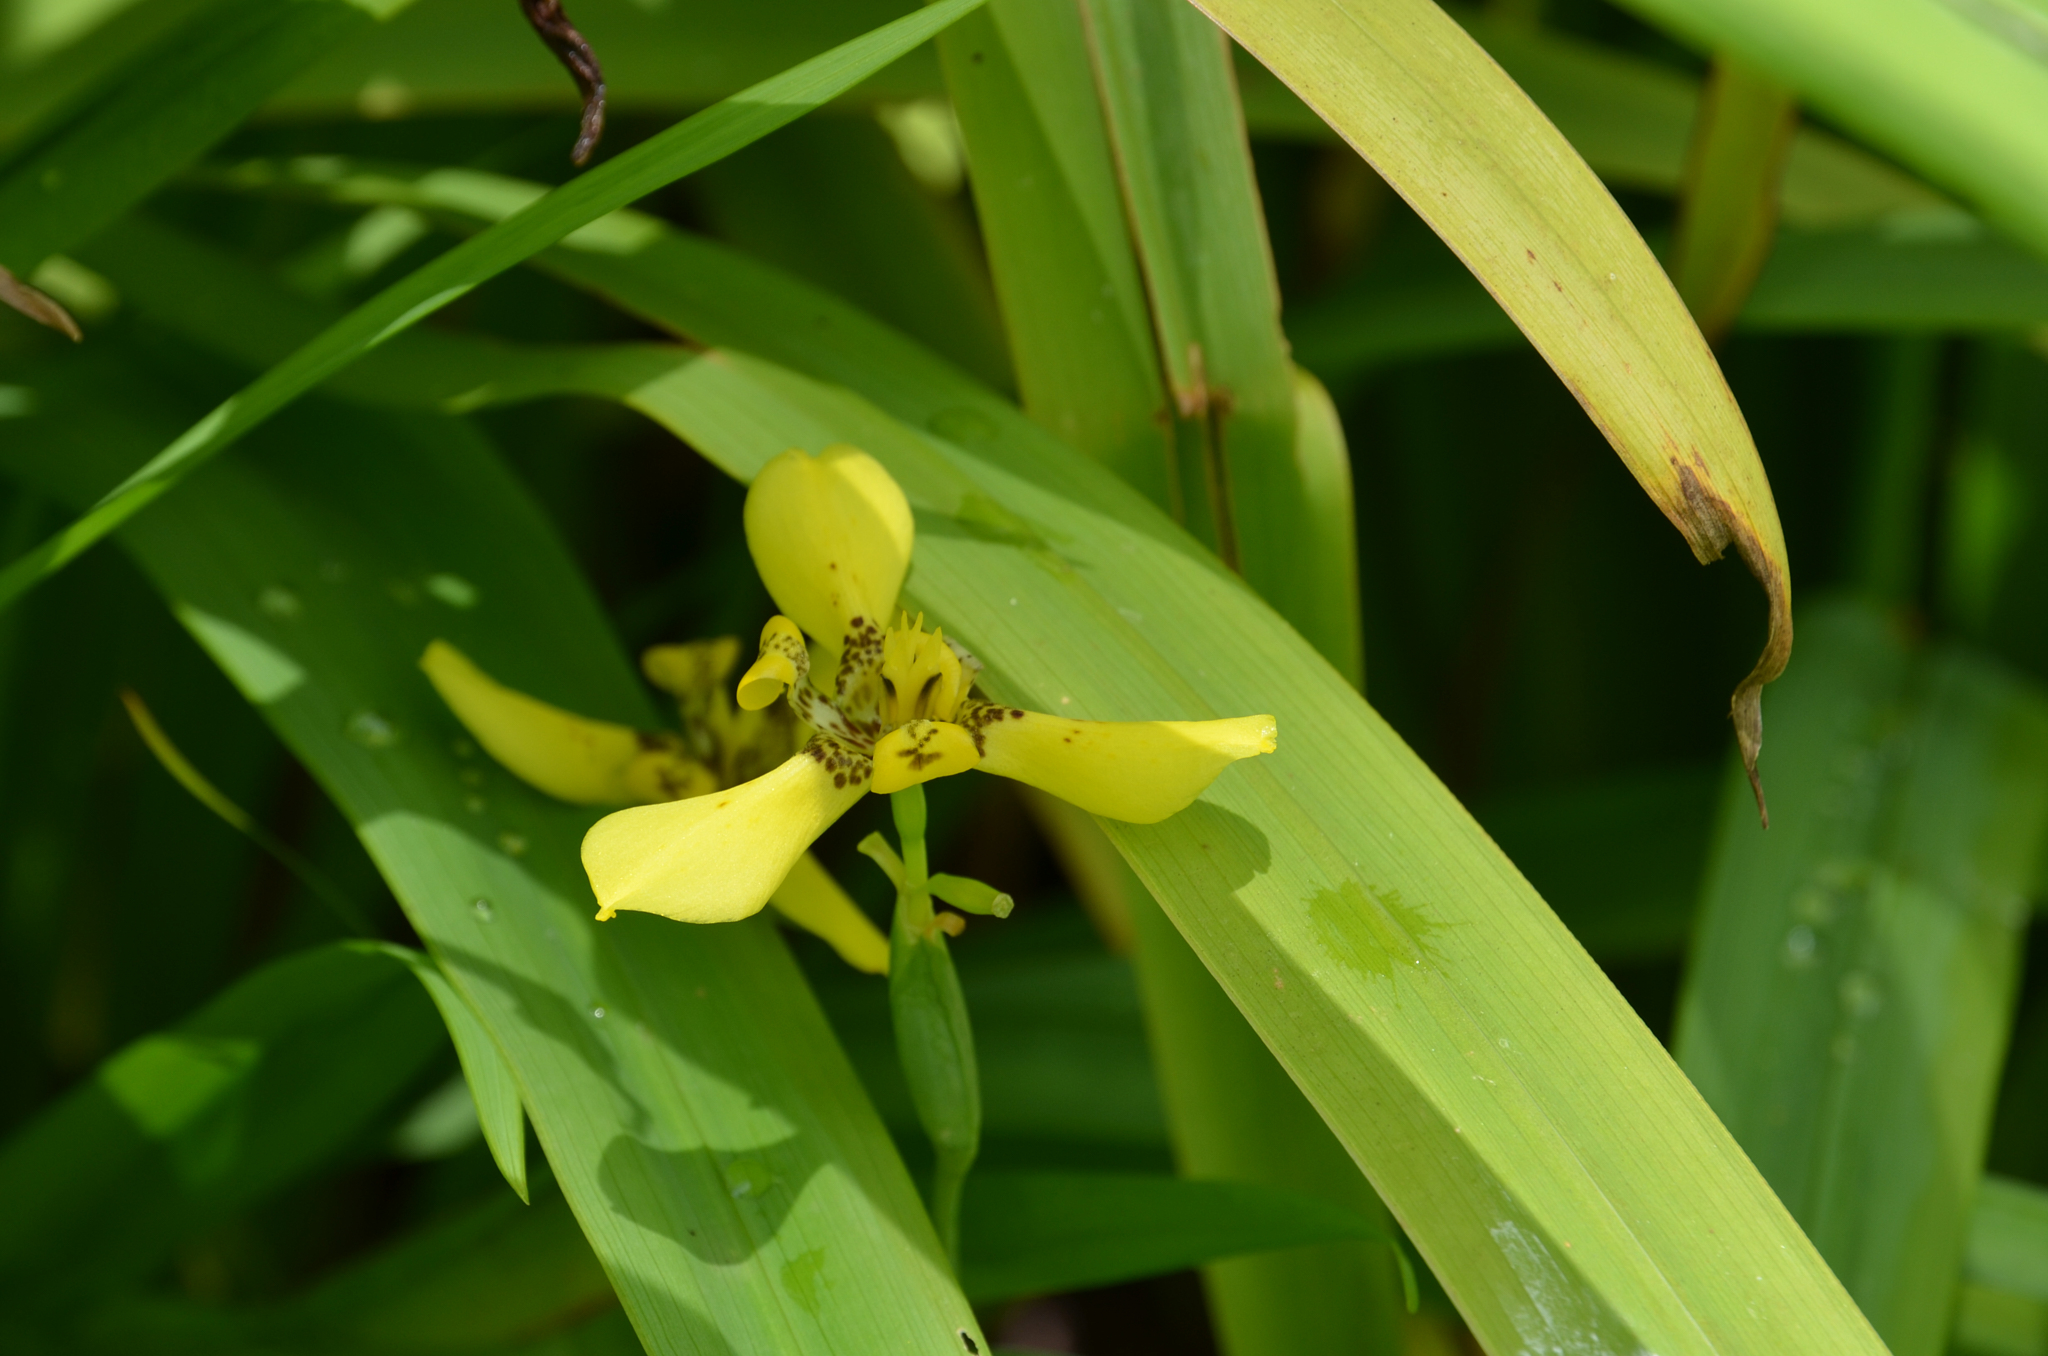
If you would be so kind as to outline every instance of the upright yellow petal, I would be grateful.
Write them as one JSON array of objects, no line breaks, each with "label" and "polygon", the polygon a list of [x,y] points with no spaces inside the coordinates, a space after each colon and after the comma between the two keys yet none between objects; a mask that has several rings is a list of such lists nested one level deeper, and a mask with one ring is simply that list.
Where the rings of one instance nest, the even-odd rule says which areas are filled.
[{"label": "upright yellow petal", "polygon": [[748,545],[762,579],[780,610],[837,656],[845,635],[859,624],[881,630],[893,608],[910,560],[914,537],[912,513],[900,488],[878,461],[857,449],[835,444],[815,458],[795,448],[770,461],[756,477],[745,501],[744,522]]},{"label": "upright yellow petal", "polygon": [[960,725],[949,722],[920,720],[899,727],[877,742],[874,753],[874,791],[887,795],[939,777],[965,772],[977,766],[981,757],[971,733]]},{"label": "upright yellow petal", "polygon": [[889,971],[889,940],[858,907],[812,854],[805,852],[798,860],[769,901],[786,919],[825,940],[845,962],[864,973],[885,974]]},{"label": "upright yellow petal", "polygon": [[1136,823],[1156,823],[1187,807],[1232,761],[1275,751],[1278,723],[1269,715],[1196,722],[1093,722],[1001,707],[980,706],[962,718],[981,737],[981,770],[1018,780],[1103,817]]},{"label": "upright yellow petal", "polygon": [[623,810],[597,822],[582,841],[582,861],[601,906],[601,921],[620,909],[653,912],[682,921],[704,923],[733,921],[759,912],[812,842],[868,790],[868,759],[819,739],[769,773],[737,787],[670,804]]},{"label": "upright yellow petal", "polygon": [[428,646],[419,664],[452,712],[490,756],[525,782],[560,800],[586,805],[628,805],[667,801],[710,791],[717,784],[711,771],[684,754],[672,737],[642,733],[622,725],[584,718],[499,684],[452,645],[437,639]]}]

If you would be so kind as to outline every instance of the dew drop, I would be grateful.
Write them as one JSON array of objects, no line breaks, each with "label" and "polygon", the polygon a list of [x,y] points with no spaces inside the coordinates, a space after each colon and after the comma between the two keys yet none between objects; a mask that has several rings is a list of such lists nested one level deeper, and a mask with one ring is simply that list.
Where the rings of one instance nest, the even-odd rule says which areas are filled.
[{"label": "dew drop", "polygon": [[485,798],[479,795],[472,794],[465,797],[465,807],[471,814],[482,814],[488,806]]},{"label": "dew drop", "polygon": [[488,899],[479,897],[473,903],[473,907],[480,920],[488,922],[494,918],[494,908]]},{"label": "dew drop", "polygon": [[290,620],[299,616],[302,610],[302,603],[299,597],[289,589],[273,585],[262,590],[256,601],[259,609],[268,615],[281,620]]},{"label": "dew drop", "polygon": [[465,767],[458,772],[458,778],[466,787],[477,788],[483,784],[483,774],[480,769],[472,767]]},{"label": "dew drop", "polygon": [[750,1196],[757,1198],[764,1195],[773,1182],[773,1177],[766,1165],[756,1160],[742,1159],[728,1164],[723,1171],[723,1176],[731,1196],[736,1199]]},{"label": "dew drop", "polygon": [[387,580],[386,590],[392,600],[402,606],[409,607],[416,606],[419,601],[419,594],[412,584],[402,580]]},{"label": "dew drop", "polygon": [[392,747],[398,740],[398,732],[387,719],[373,711],[364,710],[356,713],[349,718],[345,726],[346,735],[355,742],[367,748],[378,749]]},{"label": "dew drop", "polygon": [[1132,624],[1142,624],[1144,620],[1143,614],[1135,609],[1120,607],[1117,610],[1120,616]]},{"label": "dew drop", "polygon": [[498,843],[502,850],[508,855],[516,857],[523,855],[527,849],[527,841],[523,835],[508,831],[500,834],[498,838]]},{"label": "dew drop", "polygon": [[474,743],[466,738],[459,737],[451,741],[450,747],[455,756],[462,759],[467,759],[476,756],[477,749]]},{"label": "dew drop", "polygon": [[479,599],[479,594],[475,585],[460,576],[448,573],[440,573],[428,577],[425,581],[426,591],[440,601],[452,607],[465,610],[475,607]]},{"label": "dew drop", "polygon": [[1785,961],[1789,967],[1801,969],[1809,968],[1813,964],[1817,947],[1817,941],[1813,928],[1801,923],[1790,930],[1785,938]]},{"label": "dew drop", "polygon": [[591,1010],[591,1015],[594,1019],[601,1020],[605,1018],[606,1014],[606,1009],[601,1005],[594,1005]]}]

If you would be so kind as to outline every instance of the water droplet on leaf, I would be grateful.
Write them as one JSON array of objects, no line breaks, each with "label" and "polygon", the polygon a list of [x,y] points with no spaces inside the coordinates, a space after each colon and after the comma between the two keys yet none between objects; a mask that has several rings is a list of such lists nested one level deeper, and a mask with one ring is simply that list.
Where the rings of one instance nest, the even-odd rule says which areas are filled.
[{"label": "water droplet on leaf", "polygon": [[391,747],[398,741],[398,734],[394,726],[385,718],[376,712],[366,710],[358,712],[349,718],[345,726],[345,732],[351,740],[367,748],[378,749]]},{"label": "water droplet on leaf", "polygon": [[301,599],[293,592],[280,586],[271,586],[266,588],[257,597],[257,607],[265,613],[281,620],[295,619],[302,611]]}]

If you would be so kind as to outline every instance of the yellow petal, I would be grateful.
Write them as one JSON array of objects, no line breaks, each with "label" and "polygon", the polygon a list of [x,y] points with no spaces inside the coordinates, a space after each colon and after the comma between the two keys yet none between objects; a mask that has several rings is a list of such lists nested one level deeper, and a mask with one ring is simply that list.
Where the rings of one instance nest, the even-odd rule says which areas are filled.
[{"label": "yellow petal", "polygon": [[776,615],[765,625],[760,638],[758,658],[742,677],[738,685],[736,701],[743,710],[756,711],[768,707],[788,689],[806,681],[809,669],[809,656],[803,637],[796,624],[788,617]]},{"label": "yellow petal", "polygon": [[874,790],[885,795],[940,777],[971,770],[982,758],[969,731],[956,723],[920,720],[902,726],[878,740],[874,752]]},{"label": "yellow petal", "polygon": [[912,514],[902,491],[879,462],[855,448],[835,444],[815,458],[795,448],[770,461],[756,477],[746,499],[744,521],[748,545],[762,579],[781,612],[838,655],[844,635],[864,624],[881,629],[893,607],[910,560],[914,536]]},{"label": "yellow petal", "polygon": [[582,842],[582,861],[600,905],[601,921],[620,909],[653,912],[683,921],[705,923],[731,921],[758,913],[812,842],[867,790],[867,759],[819,739],[805,749],[762,777],[733,788],[674,803],[623,810],[598,821]]},{"label": "yellow petal", "polygon": [[1275,750],[1278,723],[1269,715],[1196,722],[1093,722],[1007,708],[977,707],[968,719],[982,739],[981,770],[1022,781],[1100,816],[1135,823],[1156,823],[1187,807],[1230,762]]},{"label": "yellow petal", "polygon": [[708,792],[716,783],[708,768],[684,755],[672,740],[565,711],[499,684],[452,645],[437,639],[428,646],[419,664],[455,716],[491,756],[520,779],[551,796],[577,804],[614,805],[660,802]]},{"label": "yellow petal", "polygon": [[826,941],[845,962],[864,973],[887,974],[890,950],[888,939],[854,903],[814,856],[806,852],[799,858],[770,902],[785,918]]}]

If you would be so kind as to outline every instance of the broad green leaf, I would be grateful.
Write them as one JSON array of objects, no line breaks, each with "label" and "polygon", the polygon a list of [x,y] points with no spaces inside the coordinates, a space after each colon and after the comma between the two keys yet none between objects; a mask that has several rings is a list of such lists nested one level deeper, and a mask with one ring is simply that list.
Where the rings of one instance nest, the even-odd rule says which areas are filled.
[{"label": "broad green leaf", "polygon": [[1670,271],[1679,294],[1711,341],[1721,338],[1737,316],[1769,252],[1778,216],[1778,186],[1797,121],[1797,104],[1788,91],[1739,62],[1716,60],[1709,78],[1684,182]]},{"label": "broad green leaf", "polygon": [[1177,485],[1170,415],[1141,278],[1117,185],[1113,154],[1097,99],[1079,8],[1025,0],[994,0],[939,39],[942,62],[967,149],[971,182],[1024,407],[1034,418],[1072,445],[1110,466],[1159,505],[1170,506],[1194,491]]},{"label": "broad green leaf", "polygon": [[1767,836],[1745,821],[1733,785],[1724,794],[1719,835],[1680,1010],[1676,1049],[1683,1066],[1899,1356],[1942,1349],[2015,995],[2027,887],[2048,835],[2048,699],[1984,661],[1957,650],[1914,656],[1874,610],[1840,606],[1806,616],[1806,659],[1775,700],[1782,736],[1777,824]]},{"label": "broad green leaf", "polygon": [[1274,711],[1284,732],[1280,755],[1227,773],[1193,809],[1157,827],[1107,826],[1146,884],[1378,1188],[1484,1341],[1502,1349],[1578,1340],[1661,1352],[1878,1351],[1877,1341],[1817,1255],[1666,1055],[1510,864],[1350,687],[1265,607],[1129,489],[936,359],[842,306],[706,243],[663,231],[632,257],[562,248],[538,262],[708,345],[745,346],[799,370],[787,371],[732,351],[688,355],[631,397],[738,476],[785,446],[853,440],[886,461],[919,508],[922,524],[910,591],[988,662],[991,689],[1018,702],[1110,719]]},{"label": "broad green leaf", "polygon": [[109,76],[100,88],[76,98],[77,111],[30,137],[0,164],[0,264],[25,276],[51,254],[69,249],[114,219],[240,124],[271,93],[344,36],[406,7],[407,0],[216,0]]},{"label": "broad green leaf", "polygon": [[[1195,1179],[1235,1177],[1248,1184],[1314,1199],[1384,1236],[1387,1209],[1312,1107],[1139,880],[1132,878],[1126,894],[1139,939],[1138,956],[1154,1059],[1168,1109],[1177,1169]],[[1271,1350],[1395,1349],[1399,1339],[1399,1285],[1392,1253],[1354,1233],[1292,1239],[1296,1246],[1258,1256],[1213,1259],[1203,1274],[1224,1351],[1249,1353]]]},{"label": "broad green leaf", "polygon": [[530,1201],[525,1150],[525,1121],[515,1074],[476,1011],[452,985],[431,958],[409,948],[386,945],[379,949],[410,969],[426,989],[450,1033],[473,1101],[482,1134],[500,1171],[522,1202]]},{"label": "broad green leaf", "polygon": [[[1349,473],[1341,426],[1314,388],[1298,389],[1279,321],[1280,299],[1225,37],[1184,0],[1088,0],[1084,7],[1109,134],[1147,290],[1159,357],[1176,410],[1201,445],[1204,480],[1222,487],[1215,510],[1221,556],[1356,683],[1363,679]],[[1297,403],[1308,404],[1309,427],[1298,434]]]},{"label": "broad green leaf", "polygon": [[1966,6],[1923,0],[1627,0],[1624,6],[1711,50],[1740,58],[1795,90],[1810,107],[1959,197],[2037,251],[2048,250],[2048,148],[2026,130],[2048,119],[2048,72],[2037,55],[2002,32],[1998,5]]},{"label": "broad green leaf", "polygon": [[[428,639],[444,635],[517,686],[578,710],[651,728],[653,709],[540,512],[465,425],[444,419],[398,420],[327,406],[289,418],[254,455],[224,464],[127,530],[125,543],[185,615],[207,615],[215,655],[350,817],[436,960],[503,1050],[550,1166],[649,1351],[841,1351],[957,1353],[975,1321],[947,1272],[912,1184],[768,922],[694,929],[651,917],[597,925],[576,849],[595,812],[551,802],[480,760],[415,664]],[[38,388],[51,412],[20,424],[7,456],[79,491],[121,455],[146,455],[153,434],[91,404],[98,376],[70,364]],[[298,677],[287,690],[263,690],[251,681],[266,658],[288,660]],[[267,587],[289,589],[303,605],[290,620],[266,613],[255,602]],[[427,587],[441,574],[470,585],[462,608]],[[114,366],[137,392],[145,375]]]},{"label": "broad green leaf", "polygon": [[96,1289],[138,1280],[165,1259],[173,1245],[351,1149],[443,1048],[438,1024],[411,977],[380,955],[344,943],[302,953],[254,972],[174,1029],[146,1037],[122,1050],[0,1148],[0,1282],[14,1318],[62,1319]]},{"label": "broad green leaf", "polygon": [[1124,1174],[983,1171],[970,1181],[963,1218],[963,1288],[979,1303],[1104,1285],[1181,1269],[1235,1255],[1299,1247],[1305,1244],[1375,1239],[1383,1250],[1392,1244],[1385,1231],[1352,1211],[1307,1197],[1242,1183]]},{"label": "broad green leaf", "polygon": [[[945,0],[812,59],[677,125],[562,187],[521,204],[501,224],[447,252],[371,299],[216,408],[105,495],[74,525],[0,571],[0,608],[170,489],[179,479],[323,379],[497,274],[623,205],[698,169],[784,125],[922,42],[977,6],[982,0]],[[632,250],[632,240],[607,237],[609,248]]]},{"label": "broad green leaf", "polygon": [[1204,9],[1333,125],[1455,250],[1539,350],[1703,563],[1733,544],[1764,586],[1770,609],[1769,638],[1757,666],[1737,689],[1731,708],[1743,757],[1753,781],[1762,738],[1760,692],[1783,668],[1791,648],[1790,584],[1783,538],[1766,478],[1739,410],[1711,354],[1640,236],[1569,144],[1476,44],[1429,0],[1204,0]]}]

